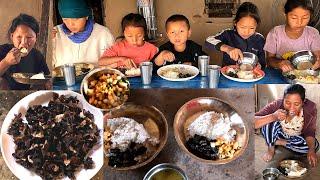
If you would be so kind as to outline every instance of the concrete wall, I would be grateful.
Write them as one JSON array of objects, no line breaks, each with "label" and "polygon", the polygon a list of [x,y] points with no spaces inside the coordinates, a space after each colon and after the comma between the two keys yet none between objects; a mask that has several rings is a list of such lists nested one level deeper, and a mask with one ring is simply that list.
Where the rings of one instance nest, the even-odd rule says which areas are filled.
[{"label": "concrete wall", "polygon": [[[204,12],[205,0],[154,0],[156,9],[157,24],[159,31],[157,32],[165,34],[165,22],[168,17],[176,13],[183,14],[189,19],[191,26],[192,30],[192,34],[191,39],[204,46],[205,39],[209,36],[217,33],[226,28],[233,26],[233,18],[206,18]],[[105,21],[107,26],[108,26],[115,37],[120,35],[121,33],[120,23],[123,16],[131,12],[137,12],[136,0],[105,0],[105,12],[106,16]],[[258,32],[260,32],[265,35],[266,35],[273,26],[272,23],[272,16],[282,17],[283,13],[281,8],[277,12],[277,14],[272,14],[272,6],[275,0],[249,0],[257,5],[260,11],[261,15],[262,23],[258,28]],[[218,65],[221,61],[221,57],[219,54],[212,52],[212,50],[205,49],[206,52],[209,53],[212,58]],[[243,0],[240,2],[244,2]]]}]

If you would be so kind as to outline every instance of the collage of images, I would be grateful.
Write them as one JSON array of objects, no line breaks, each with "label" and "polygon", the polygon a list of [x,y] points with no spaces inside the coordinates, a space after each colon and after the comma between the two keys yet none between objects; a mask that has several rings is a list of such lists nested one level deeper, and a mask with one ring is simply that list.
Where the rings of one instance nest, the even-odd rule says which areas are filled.
[{"label": "collage of images", "polygon": [[[192,2],[184,0],[120,0],[31,0],[28,4],[18,0],[0,0],[0,145],[0,180],[14,179],[39,180],[43,179],[144,180],[227,180],[320,179],[319,147],[320,131],[320,84],[320,26],[320,3],[316,0],[252,0],[248,2],[240,0],[196,0]],[[270,18],[270,11],[278,13]]]}]

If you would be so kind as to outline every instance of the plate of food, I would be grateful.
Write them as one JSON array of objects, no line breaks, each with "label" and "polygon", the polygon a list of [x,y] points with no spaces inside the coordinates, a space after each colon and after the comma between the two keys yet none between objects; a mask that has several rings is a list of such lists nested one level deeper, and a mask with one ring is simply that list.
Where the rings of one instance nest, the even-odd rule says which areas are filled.
[{"label": "plate of food", "polygon": [[98,172],[103,165],[103,148],[102,143],[103,139],[103,116],[102,112],[88,105],[80,94],[70,91],[37,91],[25,97],[15,104],[8,113],[3,123],[1,130],[1,151],[5,162],[14,175],[20,179],[32,179],[36,180],[45,179],[90,179]]},{"label": "plate of food", "polygon": [[[76,80],[77,82],[81,82],[81,81],[85,75],[91,71],[95,66],[93,64],[83,63],[75,63],[76,76]],[[53,75],[54,80],[60,81],[64,81],[63,69],[63,65],[61,66],[55,67],[52,72],[52,77]]]},{"label": "plate of food", "polygon": [[170,65],[167,65],[162,67],[157,70],[157,74],[162,78],[169,81],[186,81],[192,79],[198,75],[199,73],[199,72],[198,68],[195,67],[190,65],[180,64],[174,64]]},{"label": "plate of food", "polygon": [[202,97],[193,99],[184,104],[177,112],[174,119],[174,133],[176,141],[182,150],[195,159],[208,164],[225,164],[237,159],[240,155],[244,153],[248,143],[249,136],[247,128],[241,116],[236,112],[232,106],[218,99],[211,97]]},{"label": "plate of food", "polygon": [[147,164],[153,160],[163,148],[166,143],[168,132],[168,127],[167,122],[163,114],[156,108],[152,106],[146,106],[134,104],[126,104],[119,109],[111,111],[105,120],[104,131],[104,147],[106,159],[105,163],[110,167],[117,170],[130,170],[138,168]]},{"label": "plate of food", "polygon": [[301,161],[295,160],[291,160],[287,159],[289,160],[284,160],[280,162],[279,167],[280,168],[278,168],[281,173],[288,178],[298,178],[302,177],[306,174],[308,170],[306,165],[304,165]]},{"label": "plate of food", "polygon": [[39,74],[33,73],[14,73],[13,72],[12,77],[16,82],[23,84],[35,85],[39,85],[44,84],[50,80],[51,80],[51,76],[49,75],[44,75],[44,73],[37,73]]},{"label": "plate of food", "polygon": [[255,68],[253,70],[245,71],[241,70],[239,66],[240,65],[228,65],[230,66],[225,66],[222,68],[221,69],[221,74],[228,79],[239,82],[255,82],[261,80],[265,75],[265,74],[261,69]]},{"label": "plate of food", "polygon": [[309,70],[299,70],[295,69],[295,70],[284,73],[283,74],[283,75],[287,82],[293,84],[297,83],[310,84],[317,84],[320,82],[320,78],[319,71]]}]

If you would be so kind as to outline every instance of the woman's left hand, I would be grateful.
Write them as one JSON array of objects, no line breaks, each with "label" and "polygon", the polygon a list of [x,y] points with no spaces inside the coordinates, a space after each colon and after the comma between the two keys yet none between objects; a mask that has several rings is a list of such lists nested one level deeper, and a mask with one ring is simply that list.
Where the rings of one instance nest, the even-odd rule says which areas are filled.
[{"label": "woman's left hand", "polygon": [[313,167],[315,167],[317,164],[317,156],[315,152],[313,151],[309,151],[307,154],[307,158],[309,162],[309,164]]}]

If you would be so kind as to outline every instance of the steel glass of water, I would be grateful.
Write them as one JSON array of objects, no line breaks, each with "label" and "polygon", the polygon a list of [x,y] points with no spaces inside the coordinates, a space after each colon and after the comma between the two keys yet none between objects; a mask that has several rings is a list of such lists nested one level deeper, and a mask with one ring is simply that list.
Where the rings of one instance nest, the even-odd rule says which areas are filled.
[{"label": "steel glass of water", "polygon": [[218,88],[220,73],[220,71],[221,67],[217,65],[209,65],[208,68],[208,83],[209,88]]},{"label": "steel glass of water", "polygon": [[75,75],[76,77],[75,65],[73,64],[65,64],[63,67],[63,73],[65,80],[67,86],[73,86],[75,83]]},{"label": "steel glass of water", "polygon": [[152,62],[143,62],[141,63],[140,64],[141,76],[142,84],[146,85],[151,83],[152,78],[153,64]]},{"label": "steel glass of water", "polygon": [[209,63],[210,57],[208,56],[199,56],[198,59],[198,67],[201,74],[201,76],[207,76],[207,74]]}]

